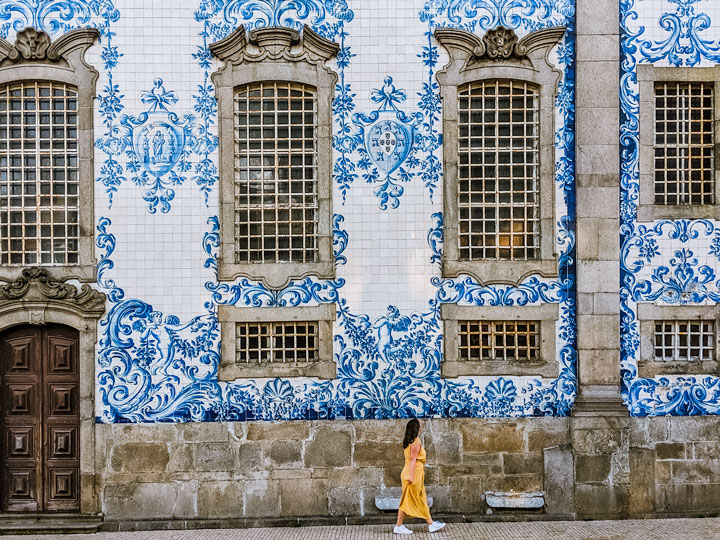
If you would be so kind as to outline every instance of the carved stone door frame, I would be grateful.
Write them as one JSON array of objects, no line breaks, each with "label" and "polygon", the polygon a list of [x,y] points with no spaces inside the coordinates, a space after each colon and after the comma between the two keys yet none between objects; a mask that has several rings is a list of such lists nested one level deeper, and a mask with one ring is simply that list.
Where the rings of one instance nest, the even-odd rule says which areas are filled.
[{"label": "carved stone door frame", "polygon": [[79,290],[73,285],[54,280],[45,268],[34,267],[23,269],[21,278],[0,286],[0,333],[17,325],[34,325],[57,324],[68,326],[77,330],[79,334],[78,352],[80,396],[80,463],[81,513],[97,513],[101,511],[100,502],[95,483],[95,349],[98,321],[105,311],[106,296],[85,283]]}]

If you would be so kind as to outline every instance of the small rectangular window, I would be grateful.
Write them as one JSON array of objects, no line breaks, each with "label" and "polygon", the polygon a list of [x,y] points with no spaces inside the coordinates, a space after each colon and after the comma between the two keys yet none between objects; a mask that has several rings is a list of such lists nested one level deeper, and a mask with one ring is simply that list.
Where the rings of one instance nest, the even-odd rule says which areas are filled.
[{"label": "small rectangular window", "polygon": [[539,360],[540,344],[539,328],[541,324],[537,321],[466,321],[458,321],[459,337],[459,359],[469,361],[505,361],[534,362]]},{"label": "small rectangular window", "polygon": [[44,82],[21,82],[0,87],[0,265],[79,265],[78,95],[76,91],[63,84]]},{"label": "small rectangular window", "polygon": [[655,361],[662,362],[689,362],[710,361],[714,360],[715,334],[714,321],[708,320],[655,320],[654,343]]},{"label": "small rectangular window", "polygon": [[235,263],[262,262],[287,262],[304,263],[318,261],[318,192],[316,162],[316,133],[317,115],[316,92],[312,86],[294,83],[263,82],[249,84],[236,88],[234,101],[235,137]]},{"label": "small rectangular window", "polygon": [[699,205],[714,204],[714,89],[712,83],[698,82],[655,82],[655,108],[654,181],[655,205]]},{"label": "small rectangular window", "polygon": [[236,362],[250,364],[313,362],[318,360],[318,322],[264,322],[262,323],[236,323]]},{"label": "small rectangular window", "polygon": [[459,162],[458,167],[459,259],[469,261],[486,259],[507,260],[529,260],[538,258],[539,204],[539,90],[531,84],[511,81],[493,80],[469,84],[459,88]]}]

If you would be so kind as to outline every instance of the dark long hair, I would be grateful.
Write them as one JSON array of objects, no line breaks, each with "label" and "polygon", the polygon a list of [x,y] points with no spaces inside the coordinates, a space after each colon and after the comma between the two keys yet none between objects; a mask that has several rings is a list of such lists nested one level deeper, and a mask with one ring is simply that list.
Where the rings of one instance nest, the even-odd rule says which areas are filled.
[{"label": "dark long hair", "polygon": [[407,448],[417,437],[419,433],[420,424],[417,419],[413,418],[407,423],[404,438],[402,444],[403,448]]}]

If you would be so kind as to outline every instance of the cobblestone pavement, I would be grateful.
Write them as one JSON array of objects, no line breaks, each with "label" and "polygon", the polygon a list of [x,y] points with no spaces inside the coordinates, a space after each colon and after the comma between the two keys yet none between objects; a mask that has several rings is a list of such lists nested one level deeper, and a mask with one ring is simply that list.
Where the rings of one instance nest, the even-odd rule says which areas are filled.
[{"label": "cobblestone pavement", "polygon": [[504,523],[450,523],[444,530],[430,535],[426,526],[412,523],[408,526],[417,534],[407,537],[392,534],[392,526],[387,525],[311,527],[289,528],[221,529],[209,530],[138,532],[98,533],[93,535],[5,536],[4,539],[27,540],[32,537],[41,540],[291,540],[395,540],[402,538],[411,538],[415,540],[664,540],[720,540],[720,518],[635,520],[619,521]]}]

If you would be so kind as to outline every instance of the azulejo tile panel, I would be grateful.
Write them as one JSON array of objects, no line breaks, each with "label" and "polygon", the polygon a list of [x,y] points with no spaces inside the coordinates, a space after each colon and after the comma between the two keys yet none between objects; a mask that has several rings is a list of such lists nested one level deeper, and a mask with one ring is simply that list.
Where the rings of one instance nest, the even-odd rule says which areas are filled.
[{"label": "azulejo tile panel", "polygon": [[[419,416],[523,416],[568,414],[576,394],[574,225],[574,2],[567,0],[435,0],[399,2],[386,12],[369,0],[184,0],[176,6],[153,7],[150,16],[139,0],[0,1],[0,32],[7,36],[30,24],[57,35],[73,27],[92,25],[101,29],[102,40],[92,59],[101,73],[96,114],[96,141],[98,286],[108,294],[108,311],[101,323],[97,350],[97,418],[103,422],[213,421],[217,420],[377,418]],[[334,67],[339,76],[333,104],[334,192],[333,244],[337,273],[333,281],[306,277],[276,291],[245,278],[219,283],[216,276],[219,241],[217,108],[210,76],[217,68],[208,47],[241,25],[251,29],[276,24],[300,29],[304,24],[341,45]],[[468,275],[446,280],[440,274],[444,221],[442,211],[442,109],[435,74],[444,66],[445,54],[432,37],[435,27],[462,28],[479,34],[500,24],[512,28],[521,36],[544,27],[564,26],[569,29],[550,59],[563,72],[556,97],[555,238],[560,267],[559,278],[529,276],[517,286],[481,284]],[[221,304],[244,309],[314,305],[328,302],[336,304],[334,351],[338,377],[330,382],[303,378],[218,381],[220,331],[216,311]],[[506,376],[442,379],[443,335],[440,306],[448,303],[479,306],[529,306],[547,303],[560,304],[556,341],[559,378]],[[376,31],[382,19],[387,25],[419,31],[412,48]],[[158,39],[146,21],[168,21]],[[185,52],[184,61],[168,66],[164,59]],[[381,60],[367,51],[385,49]]]},{"label": "azulejo tile panel", "polygon": [[638,223],[637,216],[640,185],[639,150],[639,129],[653,129],[648,126],[640,126],[637,69],[638,64],[652,64],[658,66],[691,67],[711,66],[720,61],[720,9],[716,2],[704,0],[621,0],[620,9],[622,54],[621,63],[621,322],[621,358],[623,398],[633,416],[720,414],[720,380],[716,375],[672,376],[641,378],[638,374],[640,340],[638,305],[645,302],[663,305],[716,305],[720,299],[718,273],[719,267],[720,223],[713,220],[665,219],[647,223]]}]

